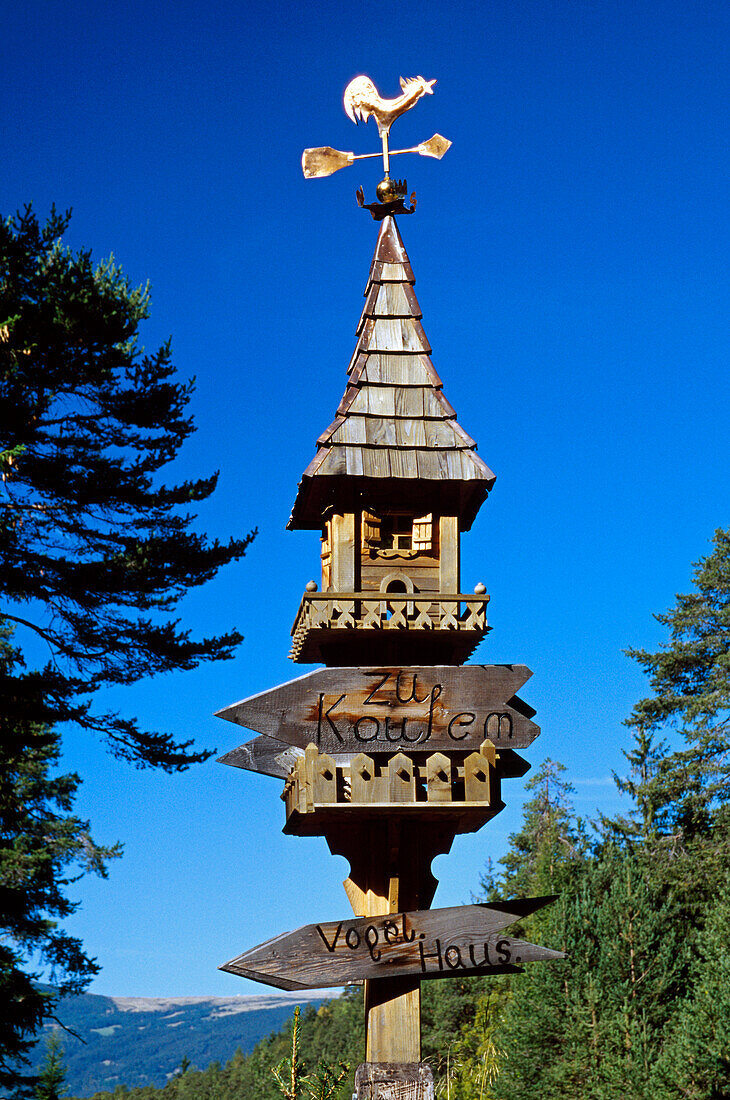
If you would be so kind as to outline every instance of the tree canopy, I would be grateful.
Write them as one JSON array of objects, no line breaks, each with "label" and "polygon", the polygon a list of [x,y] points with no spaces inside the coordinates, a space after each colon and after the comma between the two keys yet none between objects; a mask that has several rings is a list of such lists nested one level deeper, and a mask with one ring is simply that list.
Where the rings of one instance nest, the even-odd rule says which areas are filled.
[{"label": "tree canopy", "polygon": [[[659,815],[665,825],[685,835],[708,829],[714,807],[730,799],[730,530],[715,531],[713,552],[694,565],[694,590],[677,596],[675,606],[655,618],[669,631],[669,638],[656,653],[634,648],[627,651],[646,671],[653,694],[637,703],[627,723],[647,749],[662,758],[655,760],[651,782],[644,785],[645,812]],[[674,727],[681,735],[685,746],[668,754],[656,741],[657,736]]]},{"label": "tree canopy", "polygon": [[[254,533],[212,542],[195,529],[195,507],[214,492],[218,474],[168,484],[159,477],[195,429],[188,409],[194,382],[177,380],[169,343],[149,354],[140,345],[140,325],[149,313],[149,289],[132,287],[112,260],[94,265],[89,251],[74,252],[61,243],[70,218],[52,211],[45,225],[28,209],[0,223],[0,619],[0,907],[0,1085],[21,1096],[31,1080],[19,1068],[60,993],[81,991],[99,968],[80,943],[58,924],[77,908],[67,889],[85,871],[106,875],[107,860],[119,854],[118,846],[98,846],[72,808],[80,776],[58,774],[61,724],[73,723],[104,736],[114,754],[137,765],[178,771],[211,755],[167,733],[142,729],[134,718],[93,708],[95,693],[105,686],[130,685],[141,678],[230,657],[242,637],[236,629],[195,640],[174,615],[181,596],[245,553]],[[55,992],[35,984],[42,973],[55,985]]]},{"label": "tree canopy", "polygon": [[61,243],[70,218],[53,211],[45,225],[30,208],[0,222],[0,589],[2,619],[42,640],[49,653],[42,684],[46,721],[73,721],[106,737],[114,753],[137,764],[177,770],[206,756],[166,734],[142,730],[133,718],[93,710],[92,695],[103,685],[127,685],[154,673],[195,668],[199,662],[229,658],[242,636],[234,629],[213,637],[193,639],[173,616],[178,601],[190,589],[212,578],[220,567],[243,556],[253,534],[212,542],[194,529],[192,509],[215,490],[217,473],[171,485],[158,480],[159,471],[173,460],[194,429],[188,409],[194,382],[176,380],[169,342],[150,354],[140,346],[139,326],[149,313],[149,288],[133,288],[112,260],[95,265],[88,250],[75,253]]},{"label": "tree canopy", "polygon": [[0,1087],[26,1088],[32,1081],[19,1068],[45,1018],[52,1014],[55,995],[36,984],[33,963],[44,970],[57,989],[57,995],[81,991],[99,968],[86,954],[79,940],[67,934],[57,923],[78,907],[68,896],[67,886],[86,870],[105,875],[108,860],[120,854],[119,846],[99,847],[90,836],[89,823],[71,813],[80,778],[76,774],[57,775],[60,741],[56,730],[36,722],[35,715],[44,708],[40,691],[41,677],[25,677],[22,694],[18,692],[13,678],[20,658],[4,634],[0,633],[0,688],[4,704],[0,711],[0,1004]]}]

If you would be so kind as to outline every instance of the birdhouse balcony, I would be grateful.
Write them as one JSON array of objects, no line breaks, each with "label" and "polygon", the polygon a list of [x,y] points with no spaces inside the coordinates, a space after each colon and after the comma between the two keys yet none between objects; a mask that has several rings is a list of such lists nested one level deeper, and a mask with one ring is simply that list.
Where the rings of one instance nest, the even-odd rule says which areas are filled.
[{"label": "birdhouse balcony", "polygon": [[467,660],[489,629],[486,613],[489,597],[483,590],[471,595],[460,593],[375,592],[371,591],[326,592],[306,591],[292,629],[291,659],[300,663],[320,662],[328,665],[396,662],[416,664],[460,664]]}]

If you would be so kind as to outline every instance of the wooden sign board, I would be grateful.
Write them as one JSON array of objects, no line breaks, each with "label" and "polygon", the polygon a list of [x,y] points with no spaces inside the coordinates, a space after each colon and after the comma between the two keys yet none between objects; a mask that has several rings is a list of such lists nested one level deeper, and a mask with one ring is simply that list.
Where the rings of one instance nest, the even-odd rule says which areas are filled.
[{"label": "wooden sign board", "polygon": [[532,673],[525,665],[448,666],[353,668],[326,668],[305,675],[273,689],[248,698],[217,712],[219,716],[266,736],[303,749],[311,742],[325,753],[392,753],[400,751],[476,751],[484,740],[491,740],[497,748],[524,749],[539,735],[539,727],[530,720],[536,712],[515,695]]},{"label": "wooden sign board", "polygon": [[502,935],[503,928],[554,900],[550,897],[409,912],[308,925],[260,944],[222,966],[221,970],[287,990],[334,987],[378,978],[411,977],[425,979],[518,971],[525,962],[565,958],[563,953]]},{"label": "wooden sign board", "polygon": [[[287,779],[298,758],[304,756],[304,750],[277,740],[266,735],[260,735],[221,756],[217,762],[281,779]],[[500,778],[523,777],[530,768],[529,763],[513,750],[501,748],[498,757],[498,773]],[[335,764],[342,767],[348,767],[356,754],[351,752],[328,754]]]}]

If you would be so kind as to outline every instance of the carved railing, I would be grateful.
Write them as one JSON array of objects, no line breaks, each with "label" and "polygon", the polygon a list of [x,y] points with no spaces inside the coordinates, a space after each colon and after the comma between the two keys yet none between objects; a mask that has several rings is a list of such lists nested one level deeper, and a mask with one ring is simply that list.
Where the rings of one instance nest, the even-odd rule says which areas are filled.
[{"label": "carved railing", "polygon": [[485,635],[487,628],[486,609],[489,595],[372,592],[305,592],[292,631],[292,657],[298,655],[309,631],[318,629],[426,631],[468,631]]},{"label": "carved railing", "polygon": [[489,809],[496,814],[502,807],[497,767],[498,755],[492,742],[485,740],[478,751],[452,758],[440,752],[433,753],[417,762],[410,756],[401,752],[389,757],[378,758],[361,753],[352,757],[347,764],[340,763],[311,744],[297,760],[286,782],[281,796],[286,805],[288,819],[295,811],[299,814],[323,813],[340,808],[368,811],[393,809],[403,814],[427,805],[443,809]]}]

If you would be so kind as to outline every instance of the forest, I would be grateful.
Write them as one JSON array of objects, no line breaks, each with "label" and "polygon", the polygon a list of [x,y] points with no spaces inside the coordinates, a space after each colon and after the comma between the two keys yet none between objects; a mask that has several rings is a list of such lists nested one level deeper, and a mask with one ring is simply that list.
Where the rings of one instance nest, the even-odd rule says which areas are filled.
[{"label": "forest", "polygon": [[[438,1095],[451,1100],[544,1100],[579,1097],[583,1100],[719,1100],[730,1095],[730,827],[728,746],[730,682],[730,531],[718,530],[712,553],[695,566],[694,589],[658,619],[669,635],[659,652],[628,651],[647,674],[651,692],[629,715],[625,775],[614,777],[626,804],[623,814],[584,822],[575,814],[567,768],[547,759],[529,782],[522,822],[499,865],[488,867],[474,891],[475,901],[557,894],[558,900],[510,931],[566,953],[566,960],[527,967],[524,973],[423,983],[423,1057],[434,1067]],[[350,1100],[355,1066],[365,1058],[362,994],[355,986],[317,1009],[308,1008],[244,1057],[239,1051],[225,1067],[215,1063],[202,1071],[184,1063],[164,1088],[123,1089],[94,1096],[98,1100],[263,1100]]]}]

